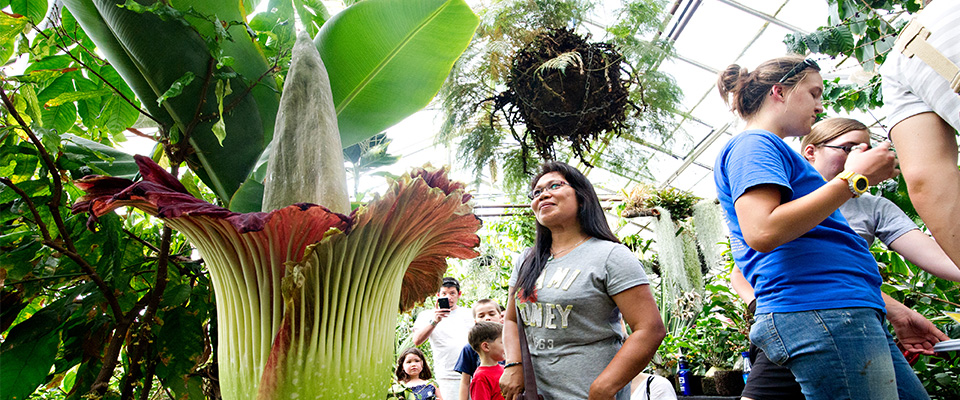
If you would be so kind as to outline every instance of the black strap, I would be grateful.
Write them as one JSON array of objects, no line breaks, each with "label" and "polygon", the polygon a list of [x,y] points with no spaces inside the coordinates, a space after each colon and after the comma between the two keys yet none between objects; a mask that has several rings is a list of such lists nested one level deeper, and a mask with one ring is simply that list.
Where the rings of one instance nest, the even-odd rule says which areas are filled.
[{"label": "black strap", "polygon": [[655,376],[651,375],[647,378],[646,385],[646,398],[647,400],[651,400],[651,384]]},{"label": "black strap", "polygon": [[542,398],[538,393],[534,371],[525,333],[523,318],[519,306],[517,306],[517,316],[518,332],[521,354],[521,358],[524,375],[524,390],[521,396],[522,400],[537,400]]}]

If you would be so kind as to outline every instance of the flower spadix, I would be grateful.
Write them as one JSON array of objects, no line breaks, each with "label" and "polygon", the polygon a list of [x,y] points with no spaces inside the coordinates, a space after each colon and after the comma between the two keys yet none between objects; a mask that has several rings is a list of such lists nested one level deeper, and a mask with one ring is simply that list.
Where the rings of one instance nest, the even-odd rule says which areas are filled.
[{"label": "flower spadix", "polygon": [[[87,193],[74,207],[74,212],[89,212],[92,220],[120,206],[134,206],[163,219],[165,223],[185,234],[198,249],[210,271],[217,303],[219,379],[223,399],[382,399],[388,385],[398,310],[407,310],[437,290],[446,267],[446,257],[467,258],[477,257],[479,219],[473,214],[462,184],[448,180],[446,169],[418,169],[395,180],[384,195],[346,215],[345,173],[326,74],[314,47],[300,38],[293,53],[294,60],[285,84],[265,189],[264,212],[240,214],[192,197],[178,180],[147,157],[134,156],[144,179],[139,182],[95,175],[76,182]],[[300,86],[326,92],[313,97],[294,88]],[[331,209],[312,203],[328,201]],[[321,79],[318,85],[302,80]]]}]

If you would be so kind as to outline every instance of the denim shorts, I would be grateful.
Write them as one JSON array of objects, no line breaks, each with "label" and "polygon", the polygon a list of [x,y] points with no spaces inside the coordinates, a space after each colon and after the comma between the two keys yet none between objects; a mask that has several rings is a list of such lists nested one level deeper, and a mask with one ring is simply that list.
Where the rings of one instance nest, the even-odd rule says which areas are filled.
[{"label": "denim shorts", "polygon": [[894,343],[892,337],[884,325],[884,316],[879,310],[871,308],[844,308],[783,313],[767,313],[757,315],[750,334],[751,341],[763,350],[770,361],[791,369],[807,400],[834,399],[893,400],[929,400],[928,396],[919,380]]}]

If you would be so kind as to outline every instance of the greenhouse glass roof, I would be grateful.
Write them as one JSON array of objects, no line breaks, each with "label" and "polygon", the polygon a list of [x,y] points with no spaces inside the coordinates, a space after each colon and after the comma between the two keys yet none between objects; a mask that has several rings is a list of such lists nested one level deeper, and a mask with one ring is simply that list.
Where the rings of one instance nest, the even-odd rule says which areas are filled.
[{"label": "greenhouse glass roof", "polygon": [[[742,127],[742,123],[728,110],[717,93],[715,83],[718,72],[733,62],[751,69],[764,60],[787,53],[783,42],[785,35],[798,31],[807,33],[827,23],[827,1],[778,0],[678,0],[667,8],[677,7],[662,35],[675,40],[676,56],[663,62],[660,70],[672,74],[683,93],[681,106],[688,116],[677,115],[678,126],[668,143],[654,143],[616,138],[610,146],[629,146],[634,153],[642,155],[635,162],[639,172],[634,176],[620,176],[602,168],[584,169],[602,197],[617,196],[621,190],[629,190],[641,182],[659,187],[675,187],[705,198],[716,197],[711,177],[714,159],[725,142]],[[455,177],[467,181],[472,179],[470,172],[459,169],[454,150],[436,146],[431,132],[438,130],[439,113],[435,108],[430,107],[386,131],[392,140],[391,153],[403,155],[400,165],[389,167],[392,171],[427,163],[453,165]],[[822,62],[824,77],[845,77],[860,68],[854,59],[838,66],[834,59]],[[485,184],[477,189],[478,205],[502,204],[508,200],[494,186]],[[612,22],[607,19],[620,5],[620,1],[605,1],[595,12],[596,16],[586,24],[601,28]],[[369,180],[361,184],[361,189],[375,189],[377,182]],[[594,40],[602,40],[603,30],[598,28],[592,33]],[[874,121],[868,116],[863,120],[869,124]],[[579,165],[574,159],[570,164]]]}]

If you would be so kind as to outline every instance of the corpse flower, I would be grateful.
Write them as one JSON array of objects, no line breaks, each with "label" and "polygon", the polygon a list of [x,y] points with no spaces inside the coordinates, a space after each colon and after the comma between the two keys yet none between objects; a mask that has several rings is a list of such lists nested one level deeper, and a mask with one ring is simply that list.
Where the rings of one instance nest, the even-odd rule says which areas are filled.
[{"label": "corpse flower", "polygon": [[[446,257],[471,258],[478,255],[480,221],[473,213],[463,184],[449,180],[445,169],[420,168],[398,178],[383,195],[345,215],[315,204],[301,202],[266,212],[240,214],[192,197],[178,180],[147,157],[134,156],[143,178],[140,182],[96,175],[76,182],[86,193],[74,207],[74,212],[90,212],[91,220],[124,205],[139,208],[162,219],[167,225],[182,232],[198,248],[210,271],[217,303],[219,379],[223,399],[382,399],[388,384],[398,310],[407,310],[437,290],[446,267]],[[285,84],[270,165],[265,198],[289,199],[288,193],[335,183],[333,189],[318,190],[311,201],[348,204],[337,186],[346,179],[342,161],[318,160],[341,153],[339,139],[322,62],[308,39],[295,45],[293,64]],[[291,143],[321,142],[327,152],[296,152]],[[317,83],[327,89],[319,96],[301,96],[304,90],[314,90]],[[292,176],[304,165],[317,176]]]},{"label": "corpse flower", "polygon": [[172,176],[147,157],[134,156],[144,179],[138,182],[109,177],[87,177],[76,184],[88,193],[74,207],[75,212],[90,211],[92,219],[122,206],[133,206],[162,218],[166,224],[188,236],[208,265],[216,294],[219,346],[218,353],[221,389],[224,399],[380,398],[387,387],[398,310],[406,310],[436,291],[446,267],[445,257],[470,258],[477,256],[479,220],[471,211],[462,184],[448,180],[445,170],[418,169],[400,177],[384,195],[344,216],[317,205],[300,203],[267,213],[238,214],[195,198]]}]

